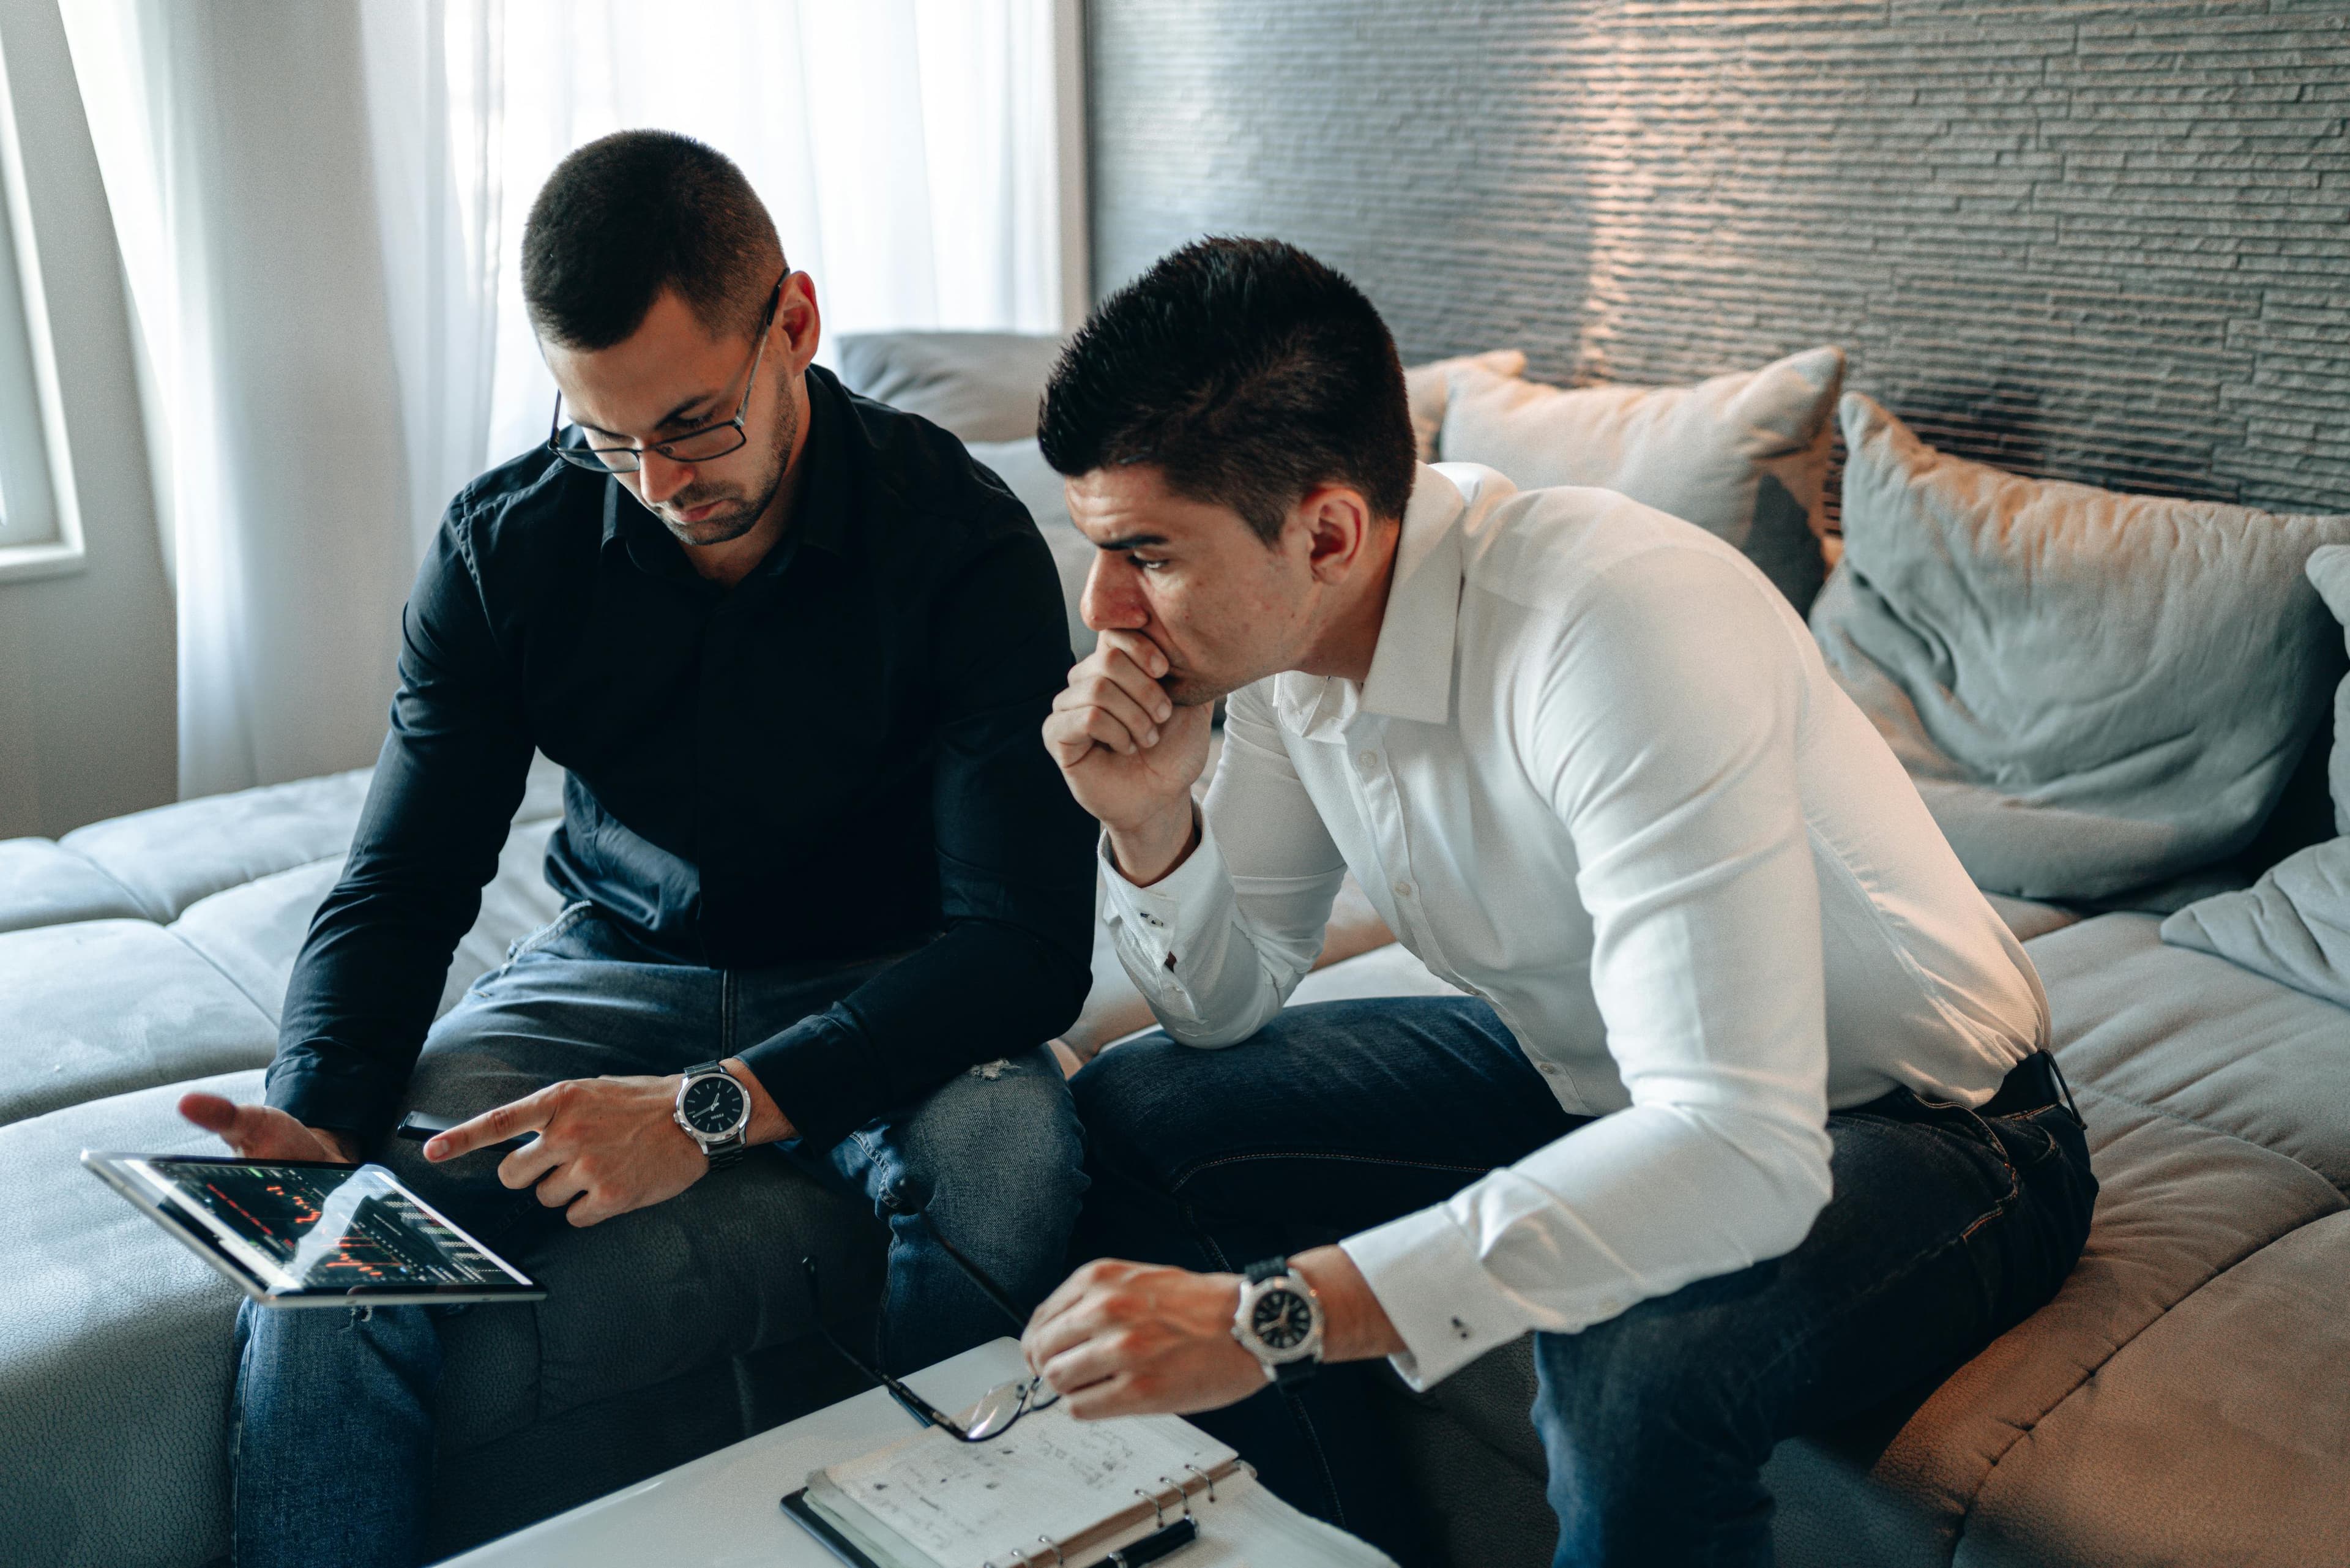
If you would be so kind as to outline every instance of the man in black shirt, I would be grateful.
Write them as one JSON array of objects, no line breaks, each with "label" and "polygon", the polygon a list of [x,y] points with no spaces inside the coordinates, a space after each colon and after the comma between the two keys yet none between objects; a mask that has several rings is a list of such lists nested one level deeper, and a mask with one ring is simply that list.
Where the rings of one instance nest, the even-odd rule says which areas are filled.
[{"label": "man in black shirt", "polygon": [[[821,368],[813,284],[788,268],[764,207],[723,155],[670,133],[624,132],[574,151],[542,190],[525,231],[525,296],[561,394],[551,445],[484,475],[452,502],[409,600],[393,721],[342,879],[319,909],[291,979],[265,1106],[190,1095],[182,1110],[251,1158],[387,1158],[458,1220],[525,1265],[567,1232],[671,1198],[758,1143],[869,1196],[892,1226],[884,1324],[890,1359],[915,1367],[1014,1327],[940,1247],[941,1235],[1030,1305],[1057,1280],[1084,1178],[1067,1090],[1042,1044],[1075,1018],[1089,981],[1093,832],[1034,740],[1071,662],[1054,565],[1026,513],[948,433],[848,394]],[[412,1563],[421,1554],[440,1309],[265,1313],[242,1314],[234,1540],[239,1563]],[[477,913],[535,747],[569,772],[546,872],[567,907],[436,1024],[432,1018],[454,944]],[[407,1106],[472,1119],[405,1157],[383,1138]],[[802,1239],[781,1235],[759,1268],[796,1270]],[[536,1138],[502,1158],[488,1146],[519,1133]]]}]

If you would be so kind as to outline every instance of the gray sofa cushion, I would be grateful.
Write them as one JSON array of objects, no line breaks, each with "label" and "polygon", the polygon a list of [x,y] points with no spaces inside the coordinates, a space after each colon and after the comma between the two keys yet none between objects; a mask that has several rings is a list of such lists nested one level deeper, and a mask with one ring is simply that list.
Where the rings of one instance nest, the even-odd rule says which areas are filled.
[{"label": "gray sofa cushion", "polygon": [[346,851],[366,794],[372,770],[361,769],[169,805],[90,825],[65,836],[60,845],[93,863],[132,894],[148,919],[169,923],[194,902],[230,887]]},{"label": "gray sofa cushion", "polygon": [[88,1105],[0,1128],[0,1259],[4,1259],[11,1301],[0,1318],[0,1451],[16,1460],[0,1471],[0,1536],[16,1562],[189,1568],[226,1549],[226,1421],[232,1370],[230,1327],[237,1290],[78,1165],[82,1147],[161,1153],[218,1152],[218,1143],[177,1118],[171,1108],[182,1089],[200,1087],[243,1099],[258,1098],[261,1074],[255,1070]]},{"label": "gray sofa cushion", "polygon": [[[275,1023],[280,1016],[287,980],[317,907],[340,876],[344,861],[338,857],[277,873],[215,894],[192,905],[169,929],[244,990]],[[504,961],[508,946],[556,917],[561,901],[543,877],[546,845],[556,823],[542,821],[516,825],[500,853],[497,875],[484,890],[480,914],[454,951],[435,1017],[453,1008],[473,980]]]},{"label": "gray sofa cushion", "polygon": [[[2067,928],[2031,944],[2050,995],[2060,1054],[2086,1114],[2102,1191],[2086,1254],[2056,1299],[1914,1405],[1781,1448],[1771,1467],[1786,1561],[2144,1563],[2218,1561],[2288,1568],[2350,1532],[2350,1449],[2339,1442],[2350,1365],[2339,1286],[2350,1252],[2350,1014],[2213,959],[2162,946],[2151,918],[2114,914]],[[1525,1415],[1534,1385],[1524,1343],[1498,1351],[1431,1391],[1433,1405],[1522,1472],[1538,1473],[1542,1456]],[[2220,1507],[2241,1448],[2246,1499]],[[1840,1558],[1798,1547],[1840,1542]],[[2125,1412],[2106,1424],[2109,1386]]]},{"label": "gray sofa cushion", "polygon": [[841,381],[858,394],[933,421],[967,442],[1013,441],[1035,436],[1043,392],[1063,343],[1058,337],[1000,332],[913,331],[847,335],[838,339]]},{"label": "gray sofa cushion", "polygon": [[1813,609],[1812,627],[1833,672],[1889,742],[1978,886],[2033,899],[2092,899],[2175,878],[2244,849],[2273,807],[2319,720],[2342,662],[2339,640],[2303,569],[2314,548],[2350,539],[2350,518],[2270,515],[2241,507],[2120,494],[2075,484],[2033,481],[1933,452],[1873,401],[1846,397],[1845,562]]},{"label": "gray sofa cushion", "polygon": [[178,938],[147,920],[114,919],[29,929],[0,935],[0,1124],[109,1095],[212,1073],[265,1064],[276,1048],[276,1025],[253,1000]]},{"label": "gray sofa cushion", "polygon": [[21,838],[0,842],[0,933],[44,925],[119,918],[142,918],[145,911],[130,892],[88,861],[45,838]]},{"label": "gray sofa cushion", "polygon": [[1704,528],[1745,552],[1802,612],[1808,609],[1822,583],[1821,509],[1834,433],[1831,420],[1844,372],[1843,350],[1825,346],[1790,356],[1760,369],[1724,375],[1685,388],[1602,385],[1561,389],[1470,365],[1452,371],[1439,443],[1444,461],[1486,463],[1523,489],[1571,485],[1612,489]]},{"label": "gray sofa cushion", "polygon": [[[130,893],[146,918],[168,924],[201,898],[254,879],[346,853],[366,796],[372,769],[362,769],[178,803],[90,825],[66,835],[59,846],[88,860]],[[535,757],[515,821],[533,821],[562,815],[563,772],[543,757]]]},{"label": "gray sofa cushion", "polygon": [[[863,1205],[820,1189],[770,1153],[691,1189],[680,1199],[582,1232],[544,1272],[551,1295],[543,1304],[476,1308],[446,1321],[438,1511],[460,1522],[435,1526],[444,1550],[477,1539],[487,1521],[513,1524],[572,1501],[576,1454],[602,1490],[747,1435],[753,1411],[773,1421],[838,1395],[838,1379],[785,1361],[793,1386],[753,1390],[772,1348],[794,1344],[812,1327],[796,1259],[811,1251],[852,1313],[878,1294],[881,1236]],[[0,1317],[0,1452],[20,1459],[0,1470],[0,1556],[11,1561],[190,1568],[225,1550],[234,1288],[77,1164],[82,1147],[209,1154],[219,1146],[174,1115],[176,1097],[196,1086],[246,1101],[260,1096],[260,1073],[246,1072],[95,1102],[0,1128],[0,1248],[13,1303]],[[661,1419],[667,1406],[705,1414],[715,1396],[720,1421]],[[562,1428],[564,1443],[530,1445],[524,1439],[549,1423]],[[477,1469],[473,1452],[506,1456],[500,1464]]]},{"label": "gray sofa cushion", "polygon": [[2166,945],[2152,916],[2106,915],[2041,939],[2029,948],[2047,985],[2063,1045],[2061,1060],[2075,1082],[2182,1124],[2213,1130],[2297,1161],[2350,1198],[2350,1011],[2260,977],[2225,961]]}]

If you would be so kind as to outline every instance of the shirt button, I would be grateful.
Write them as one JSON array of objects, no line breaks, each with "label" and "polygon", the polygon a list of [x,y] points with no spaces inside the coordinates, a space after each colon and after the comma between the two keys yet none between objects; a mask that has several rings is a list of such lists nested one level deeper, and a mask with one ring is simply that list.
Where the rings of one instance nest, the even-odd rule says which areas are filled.
[{"label": "shirt button", "polygon": [[1164,922],[1157,917],[1149,913],[1145,913],[1140,916],[1144,923],[1153,928],[1163,929]]},{"label": "shirt button", "polygon": [[1361,766],[1367,769],[1375,768],[1378,762],[1378,754],[1374,751],[1367,750],[1358,753],[1357,760]]},{"label": "shirt button", "polygon": [[1559,1073],[1560,1069],[1554,1064],[1544,1062],[1538,1064],[1538,1072],[1546,1076],[1555,1077]]},{"label": "shirt button", "polygon": [[1393,891],[1399,898],[1409,898],[1413,896],[1413,885],[1408,880],[1398,880],[1393,887]]}]

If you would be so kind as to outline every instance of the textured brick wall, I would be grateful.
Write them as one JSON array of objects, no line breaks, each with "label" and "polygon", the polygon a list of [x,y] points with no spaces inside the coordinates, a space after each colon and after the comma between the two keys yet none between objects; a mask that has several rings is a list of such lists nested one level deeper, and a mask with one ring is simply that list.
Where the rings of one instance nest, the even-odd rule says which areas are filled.
[{"label": "textured brick wall", "polygon": [[1274,234],[1304,244],[1366,285],[1411,358],[1522,346],[1546,379],[1687,380],[1824,341],[1852,351],[1852,378],[1942,445],[2026,472],[2290,509],[2350,512],[2350,0],[1877,1],[1866,4],[1693,0],[1089,0],[1088,21],[1096,286],[1115,286],[1173,244],[1203,232]]}]

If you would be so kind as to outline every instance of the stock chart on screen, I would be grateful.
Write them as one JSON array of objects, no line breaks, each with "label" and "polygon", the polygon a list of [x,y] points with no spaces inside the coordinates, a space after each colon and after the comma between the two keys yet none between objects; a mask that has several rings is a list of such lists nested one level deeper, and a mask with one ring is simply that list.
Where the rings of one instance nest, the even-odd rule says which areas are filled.
[{"label": "stock chart on screen", "polygon": [[171,1192],[174,1201],[241,1251],[281,1289],[307,1291],[397,1287],[428,1290],[508,1282],[516,1277],[402,1191],[378,1168],[296,1167],[160,1160],[137,1162]]}]

